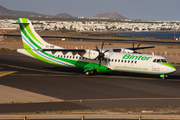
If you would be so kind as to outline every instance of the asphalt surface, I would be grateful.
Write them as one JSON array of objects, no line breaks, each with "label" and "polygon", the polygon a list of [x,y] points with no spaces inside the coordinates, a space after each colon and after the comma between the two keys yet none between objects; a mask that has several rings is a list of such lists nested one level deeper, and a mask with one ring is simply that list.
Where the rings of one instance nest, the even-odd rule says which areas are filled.
[{"label": "asphalt surface", "polygon": [[[177,72],[170,75],[166,80],[162,80],[159,76],[155,75],[151,75],[124,73],[114,72],[107,75],[100,74],[98,73],[92,76],[85,76],[83,70],[76,68],[66,68],[53,66],[34,59],[20,54],[16,52],[12,52],[0,51],[0,72],[16,71],[15,72],[7,75],[0,74],[0,85],[18,89],[63,100],[62,102],[32,102],[28,103],[19,101],[19,103],[0,103],[0,113],[15,112],[26,112],[45,111],[66,110],[89,109],[114,108],[151,107],[180,107],[180,68],[179,66],[176,66]],[[1,95],[0,100],[4,98]],[[22,98],[24,97],[22,94]]]}]

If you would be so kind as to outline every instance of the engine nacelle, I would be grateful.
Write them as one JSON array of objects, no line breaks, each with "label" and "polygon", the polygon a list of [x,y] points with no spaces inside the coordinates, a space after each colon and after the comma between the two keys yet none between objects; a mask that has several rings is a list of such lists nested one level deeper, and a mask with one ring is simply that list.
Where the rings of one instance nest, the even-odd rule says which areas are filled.
[{"label": "engine nacelle", "polygon": [[122,49],[121,52],[126,53],[134,53],[134,51],[132,50],[126,49]]},{"label": "engine nacelle", "polygon": [[87,52],[79,52],[78,54],[86,58],[91,59],[95,59],[99,54],[99,52],[94,50],[89,49],[87,50],[85,51]]}]

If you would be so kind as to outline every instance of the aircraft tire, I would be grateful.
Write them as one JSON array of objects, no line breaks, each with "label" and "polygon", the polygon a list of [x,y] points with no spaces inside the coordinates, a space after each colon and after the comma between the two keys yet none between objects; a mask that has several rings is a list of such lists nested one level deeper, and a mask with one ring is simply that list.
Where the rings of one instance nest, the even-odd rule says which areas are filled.
[{"label": "aircraft tire", "polygon": [[91,71],[90,70],[86,70],[85,73],[86,76],[90,76],[91,75]]}]

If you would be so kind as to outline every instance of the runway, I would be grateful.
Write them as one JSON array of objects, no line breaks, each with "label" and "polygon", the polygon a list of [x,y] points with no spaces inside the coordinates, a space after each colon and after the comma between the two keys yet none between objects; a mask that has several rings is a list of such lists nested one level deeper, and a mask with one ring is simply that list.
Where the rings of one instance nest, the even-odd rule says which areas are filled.
[{"label": "runway", "polygon": [[92,76],[85,76],[83,70],[76,68],[65,68],[53,66],[15,52],[0,51],[0,96],[1,94],[0,103],[0,113],[15,112],[23,112],[46,111],[65,110],[88,109],[114,108],[118,108],[147,107],[169,107],[167,106],[180,107],[180,78],[180,67],[176,65],[177,71],[170,75],[167,80],[162,80],[159,76],[153,75],[149,75],[135,74],[114,72],[108,75],[104,75],[98,73]]}]

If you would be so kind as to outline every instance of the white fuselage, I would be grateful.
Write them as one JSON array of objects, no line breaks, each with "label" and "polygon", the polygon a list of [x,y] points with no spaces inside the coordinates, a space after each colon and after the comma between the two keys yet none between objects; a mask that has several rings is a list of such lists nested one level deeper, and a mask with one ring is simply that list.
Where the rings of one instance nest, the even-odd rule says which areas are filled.
[{"label": "white fuselage", "polygon": [[[144,54],[140,54],[124,53],[111,52],[107,52],[105,55],[105,56],[107,60],[107,65],[104,60],[103,62],[102,60],[102,65],[106,66],[110,68],[115,71],[130,72],[140,73],[151,74],[164,74],[169,73],[173,71],[175,71],[175,69],[165,65],[157,63],[158,62],[153,62],[154,59],[161,59],[165,60],[165,58],[161,56]],[[58,52],[54,54],[56,57],[60,57],[73,60],[88,62],[94,63],[98,64],[99,62],[100,61],[96,60],[85,58],[81,56],[78,54],[74,55],[71,53],[70,52],[64,55],[62,52]]]}]

